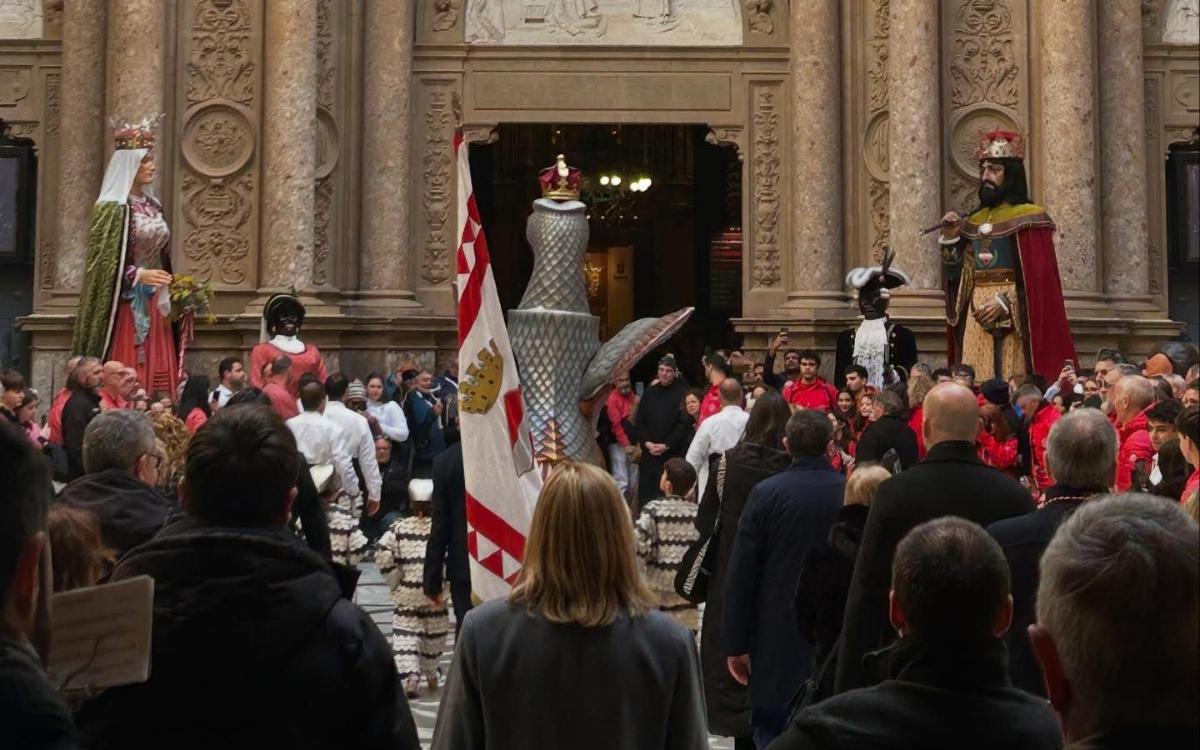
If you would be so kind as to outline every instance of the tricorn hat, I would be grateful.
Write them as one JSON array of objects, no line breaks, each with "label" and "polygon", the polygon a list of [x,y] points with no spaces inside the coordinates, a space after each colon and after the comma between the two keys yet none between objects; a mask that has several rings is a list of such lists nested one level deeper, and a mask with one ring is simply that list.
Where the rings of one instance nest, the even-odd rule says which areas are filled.
[{"label": "tricorn hat", "polygon": [[858,267],[851,270],[847,275],[845,281],[846,285],[861,292],[867,290],[878,288],[888,290],[910,284],[910,278],[901,269],[891,267],[896,255],[892,249],[886,248],[881,266]]}]

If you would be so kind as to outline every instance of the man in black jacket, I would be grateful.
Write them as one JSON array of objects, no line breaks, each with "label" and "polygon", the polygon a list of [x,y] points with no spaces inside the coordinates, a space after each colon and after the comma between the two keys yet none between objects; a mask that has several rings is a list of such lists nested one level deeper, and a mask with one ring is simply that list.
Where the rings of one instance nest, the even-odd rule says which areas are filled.
[{"label": "man in black jacket", "polygon": [[[899,395],[892,390],[884,389],[875,396],[875,406],[877,410],[878,418],[866,427],[858,443],[856,454],[856,461],[861,464],[870,463],[882,463],[889,449],[894,451],[900,470],[906,470],[917,464],[919,457],[916,435],[903,417],[904,405]],[[884,466],[892,471],[893,466]]]},{"label": "man in black jacket", "polygon": [[782,731],[787,721],[789,701],[811,672],[812,645],[801,636],[791,603],[802,561],[809,550],[823,544],[842,506],[844,479],[824,458],[832,437],[832,427],[825,413],[808,409],[795,412],[787,422],[785,444],[793,459],[790,469],[759,483],[751,492],[738,525],[723,594],[723,619],[720,635],[730,672],[741,684],[750,684],[751,722],[755,744],[761,748]]},{"label": "man in black jacket", "polygon": [[0,746],[33,750],[70,750],[77,747],[74,727],[70,713],[43,672],[42,659],[49,644],[48,601],[51,591],[49,542],[46,531],[49,500],[52,491],[48,465],[23,432],[0,419],[0,465],[3,469],[4,485],[0,507]]},{"label": "man in black jacket", "polygon": [[839,652],[836,685],[838,693],[873,683],[863,667],[863,656],[891,642],[895,638],[887,616],[888,589],[893,555],[901,538],[917,524],[950,514],[984,525],[1030,512],[1035,508],[1031,494],[1017,482],[982,463],[976,455],[975,441],[979,427],[978,403],[973,392],[957,383],[944,383],[931,390],[924,403],[924,434],[928,452],[924,462],[885,482],[872,506],[853,577],[844,620],[843,638]]},{"label": "man in black jacket", "polygon": [[450,585],[451,599],[454,611],[456,637],[466,613],[472,608],[470,572],[467,545],[465,477],[461,442],[456,442],[434,458],[431,518],[432,525],[425,556],[423,586],[425,595],[440,604],[443,590],[443,566]]},{"label": "man in black jacket", "polygon": [[1039,696],[1045,696],[1043,676],[1031,649],[1027,630],[1036,620],[1036,595],[1039,576],[1039,561],[1058,527],[1090,497],[1106,493],[1114,481],[1118,443],[1116,434],[1107,418],[1097,409],[1081,409],[1069,413],[1054,424],[1048,437],[1046,459],[1048,468],[1056,483],[1046,490],[1044,505],[1033,513],[996,522],[987,527],[987,531],[1000,544],[1009,565],[1014,606],[1013,625],[1006,638],[1013,685]]},{"label": "man in black jacket", "polygon": [[657,382],[647,388],[639,403],[634,425],[642,453],[640,465],[638,498],[639,506],[661,495],[659,483],[664,465],[671,457],[683,457],[686,452],[689,426],[682,406],[688,387],[678,375],[677,363],[673,355],[667,354],[660,359],[657,371]]},{"label": "man in black jacket", "polygon": [[901,636],[895,644],[871,656],[871,666],[881,681],[874,686],[852,690],[798,712],[784,736],[770,746],[771,750],[904,750],[911,748],[946,748],[1056,750],[1063,744],[1057,720],[1045,702],[1010,686],[1002,637],[1010,625],[1012,610],[1007,567],[999,547],[979,526],[959,518],[943,518],[918,525],[903,538],[896,551],[889,602],[889,621]]},{"label": "man in black jacket", "polygon": [[163,527],[173,510],[173,504],[157,489],[159,465],[163,459],[157,448],[153,425],[146,414],[129,409],[115,409],[99,413],[87,426],[83,443],[83,459],[87,473],[66,485],[59,494],[57,502],[91,512],[97,519],[102,542],[119,557],[132,548],[147,541]]},{"label": "man in black jacket", "polygon": [[103,365],[96,357],[85,357],[74,370],[71,376],[75,382],[75,387],[63,408],[62,417],[62,437],[68,464],[68,478],[73,479],[83,475],[85,471],[83,457],[83,444],[85,429],[90,422],[100,411],[100,397],[97,391],[103,377]]},{"label": "man in black jacket", "polygon": [[285,528],[294,499],[299,457],[291,431],[265,406],[223,408],[192,437],[179,493],[186,515],[123,558],[112,575],[113,582],[148,574],[155,580],[151,677],[147,682],[108,690],[84,706],[77,718],[87,745],[98,748],[418,748],[415,726],[402,693],[387,641],[367,614],[343,596],[328,564]]}]

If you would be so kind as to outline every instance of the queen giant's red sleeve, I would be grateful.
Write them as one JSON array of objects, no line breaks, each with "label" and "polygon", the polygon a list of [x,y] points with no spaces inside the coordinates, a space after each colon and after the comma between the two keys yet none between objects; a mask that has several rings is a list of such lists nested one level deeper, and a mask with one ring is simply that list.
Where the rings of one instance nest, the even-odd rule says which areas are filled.
[{"label": "queen giant's red sleeve", "polygon": [[1053,229],[1039,227],[1020,230],[1016,235],[1019,253],[1025,304],[1025,311],[1032,370],[1044,377],[1047,383],[1056,382],[1066,360],[1072,361],[1077,370],[1079,366],[1065,309],[1062,288],[1053,241]]}]

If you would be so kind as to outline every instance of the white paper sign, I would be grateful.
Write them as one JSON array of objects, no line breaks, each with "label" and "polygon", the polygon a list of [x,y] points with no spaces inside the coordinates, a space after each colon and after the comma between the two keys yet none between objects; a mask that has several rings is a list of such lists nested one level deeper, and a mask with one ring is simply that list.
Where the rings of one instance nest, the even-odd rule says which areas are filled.
[{"label": "white paper sign", "polygon": [[149,678],[154,580],[148,576],[140,576],[124,581],[59,593],[51,598],[51,644],[47,671],[53,684],[61,688],[104,688],[143,682]]}]

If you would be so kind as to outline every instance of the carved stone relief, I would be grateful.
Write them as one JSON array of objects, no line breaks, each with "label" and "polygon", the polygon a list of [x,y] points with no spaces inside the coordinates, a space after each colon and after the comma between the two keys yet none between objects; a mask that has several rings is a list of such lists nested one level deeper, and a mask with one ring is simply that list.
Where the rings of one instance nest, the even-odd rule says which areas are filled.
[{"label": "carved stone relief", "polygon": [[458,20],[460,5],[461,0],[433,0],[433,10],[434,14],[433,18],[432,27],[433,31],[447,31],[453,28]]},{"label": "carved stone relief", "polygon": [[[466,0],[465,41],[470,44],[515,45],[569,45],[592,44],[652,46],[734,46],[742,44],[742,4],[728,0],[590,0]],[[748,7],[768,6],[767,23],[771,3],[766,0],[749,0]],[[435,25],[439,17],[437,5],[452,5],[458,0],[435,0]],[[457,12],[447,9],[446,16]]]},{"label": "carved stone relief", "polygon": [[1145,136],[1149,140],[1158,138],[1160,122],[1159,111],[1159,80],[1155,78],[1146,78],[1144,85]]},{"label": "carved stone relief", "polygon": [[776,287],[781,281],[781,243],[779,222],[782,199],[780,191],[781,171],[781,113],[778,90],[761,88],[755,92],[753,100],[751,181],[752,237],[751,288]]},{"label": "carved stone relief", "polygon": [[746,0],[746,11],[750,30],[758,34],[769,35],[774,33],[774,25],[771,15],[773,0]]},{"label": "carved stone relief", "polygon": [[61,76],[55,73],[46,75],[45,82],[45,136],[57,138],[59,133],[61,104]]},{"label": "carved stone relief", "polygon": [[744,132],[742,128],[734,128],[718,127],[710,130],[706,135],[705,139],[708,144],[717,146],[728,147],[733,147],[736,151],[736,155],[739,162],[744,161]]},{"label": "carved stone relief", "polygon": [[970,0],[960,6],[956,18],[950,70],[951,82],[951,101],[955,107],[964,107],[987,101],[1000,106],[1013,107],[1017,106],[1019,93],[1018,82],[1019,67],[1015,58],[1012,12],[1005,0]]},{"label": "carved stone relief", "polygon": [[1023,33],[1026,8],[1022,0],[958,0],[943,9],[944,47],[948,52],[942,93],[948,101],[946,155],[950,163],[944,183],[944,197],[948,204],[965,210],[977,205],[976,189],[978,165],[974,155],[980,133],[999,128],[1022,131],[1028,106],[1024,75]]},{"label": "carved stone relief", "polygon": [[[860,239],[869,243],[870,253],[873,258],[882,258],[883,250],[888,244],[890,236],[889,203],[889,175],[890,163],[889,140],[889,37],[890,31],[889,0],[871,0],[863,21],[860,40],[867,52],[865,63],[865,114],[860,128],[863,180],[866,187],[858,201],[858,214],[868,218],[866,236]],[[856,258],[853,265],[857,265],[864,259]]]},{"label": "carved stone relief", "polygon": [[317,4],[317,147],[314,194],[314,239],[312,269],[312,282],[317,285],[325,285],[331,282],[332,260],[336,255],[339,222],[336,205],[341,181],[340,157],[341,141],[337,124],[338,100],[338,82],[342,58],[337,44],[339,15],[344,4],[329,0],[319,0]]},{"label": "carved stone relief", "polygon": [[422,268],[423,280],[432,285],[441,285],[449,281],[452,268],[450,262],[453,252],[452,203],[451,199],[453,152],[452,136],[454,125],[452,114],[452,94],[448,85],[426,88],[424,108],[425,144],[422,162],[423,189],[421,198],[425,225],[425,235]]},{"label": "carved stone relief", "polygon": [[181,9],[182,18],[190,19],[181,28],[181,57],[186,61],[184,70],[185,110],[182,117],[180,147],[182,160],[177,216],[182,254],[188,271],[221,287],[243,286],[255,282],[250,273],[251,249],[256,240],[256,215],[255,208],[258,128],[254,107],[257,103],[258,73],[254,42],[257,17],[248,0],[188,0]]}]

